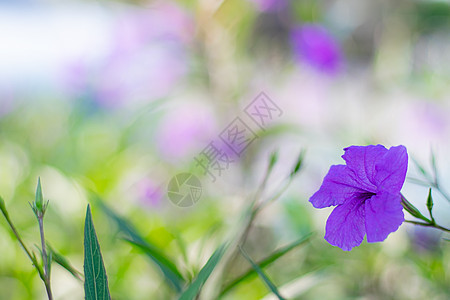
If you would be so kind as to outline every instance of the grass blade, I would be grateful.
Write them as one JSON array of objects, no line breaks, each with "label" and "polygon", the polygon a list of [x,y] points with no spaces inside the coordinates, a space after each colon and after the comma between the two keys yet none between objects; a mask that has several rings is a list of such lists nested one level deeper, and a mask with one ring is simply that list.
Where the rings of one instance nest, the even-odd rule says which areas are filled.
[{"label": "grass blade", "polygon": [[196,278],[188,287],[183,293],[178,300],[191,300],[196,298],[202,287],[211,274],[214,269],[221,259],[226,249],[225,245],[222,245],[215,251],[201,270]]},{"label": "grass blade", "polygon": [[[297,247],[306,243],[314,234],[311,233],[291,243],[277,250],[265,258],[256,263],[262,268],[263,268],[269,265],[278,259]],[[240,276],[233,280],[222,289],[221,295],[223,295],[240,283],[253,276],[257,275],[256,269],[252,268]]]},{"label": "grass blade", "polygon": [[247,261],[252,265],[253,269],[257,272],[259,276],[265,283],[272,292],[274,294],[281,300],[285,300],[285,298],[281,296],[276,286],[268,277],[263,271],[260,267],[260,266],[256,264],[244,250],[242,247],[239,247],[242,254]]},{"label": "grass blade", "polygon": [[185,282],[184,278],[169,258],[167,258],[159,248],[145,240],[129,222],[121,217],[99,199],[95,202],[99,205],[109,218],[113,220],[117,225],[120,231],[126,236],[125,240],[142,249],[147,256],[160,268],[166,279],[177,292],[181,292],[183,286]]},{"label": "grass blade", "polygon": [[88,205],[86,214],[84,238],[84,262],[85,284],[84,282],[85,296],[85,300],[98,300],[111,299],[108,287],[107,277],[100,249],[100,247],[95,230],[89,205]]},{"label": "grass blade", "polygon": [[135,246],[143,250],[146,255],[151,258],[154,263],[158,265],[161,270],[166,278],[174,285],[178,292],[180,292],[182,287],[182,281],[181,274],[179,274],[177,269],[175,265],[161,253],[158,249],[154,247],[149,243],[136,241],[129,239],[125,238],[125,242],[126,241]]}]

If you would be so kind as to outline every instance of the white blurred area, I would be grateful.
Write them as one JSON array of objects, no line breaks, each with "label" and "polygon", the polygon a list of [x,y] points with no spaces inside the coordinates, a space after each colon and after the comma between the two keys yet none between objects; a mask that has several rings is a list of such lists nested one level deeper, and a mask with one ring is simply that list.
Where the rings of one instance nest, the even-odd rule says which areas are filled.
[{"label": "white blurred area", "polygon": [[167,95],[173,87],[187,73],[187,53],[185,48],[191,37],[192,26],[189,14],[176,4],[168,1],[159,1],[137,6],[113,2],[83,2],[15,3],[0,3],[0,97],[5,98],[35,98],[43,97],[78,98],[82,97],[103,107],[113,107],[127,105],[138,105]]},{"label": "white blurred area", "polygon": [[4,85],[9,84],[18,85],[29,84],[34,85],[51,84],[57,78],[70,62],[82,59],[89,63],[94,63],[106,56],[113,41],[113,29],[114,15],[106,12],[105,8],[93,3],[89,3],[41,4],[35,4],[11,1],[5,3],[0,1],[0,84]]}]

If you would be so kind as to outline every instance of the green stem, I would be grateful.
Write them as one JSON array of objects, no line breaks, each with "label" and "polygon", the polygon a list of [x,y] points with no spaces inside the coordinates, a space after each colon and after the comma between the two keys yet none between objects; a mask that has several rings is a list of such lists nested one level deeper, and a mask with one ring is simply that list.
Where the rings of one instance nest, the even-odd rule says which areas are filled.
[{"label": "green stem", "polygon": [[[407,212],[412,216],[425,222],[421,222],[409,220],[405,220],[405,222],[410,223],[421,226],[430,227],[432,227],[443,231],[450,232],[450,229],[448,229],[444,227],[437,224],[436,223],[433,216],[431,220],[422,215],[418,209],[414,206],[401,194],[402,204],[402,205]],[[431,210],[430,213],[431,215]]]},{"label": "green stem", "polygon": [[36,265],[35,264],[35,260],[31,253],[26,246],[22,240],[14,225],[10,219],[8,214],[5,214],[3,211],[3,214],[12,231],[19,242],[19,243],[29,258],[35,266],[40,274],[43,271]]},{"label": "green stem", "polygon": [[252,198],[250,198],[250,203],[246,211],[247,217],[244,224],[244,229],[240,232],[235,240],[235,245],[233,246],[229,256],[224,259],[224,269],[223,274],[227,274],[231,268],[234,264],[236,260],[239,255],[239,246],[244,245],[252,228],[253,224],[258,212],[258,207],[262,204],[258,202],[259,201],[265,189],[268,179],[271,174],[273,169],[274,163],[270,162],[266,170],[262,181]]},{"label": "green stem", "polygon": [[31,254],[31,253],[26,246],[15,227],[11,220],[7,211],[2,208],[1,210],[7,222],[22,248],[38,272],[40,277],[43,281],[46,288],[47,293],[49,300],[53,299],[50,287],[50,284],[44,272],[37,261],[35,256]]},{"label": "green stem", "polygon": [[438,229],[446,232],[450,232],[450,229],[444,227],[436,224],[430,223],[426,223],[415,221],[409,220],[405,220],[405,222],[417,225],[426,227],[430,227]]},{"label": "green stem", "polygon": [[44,271],[45,279],[44,281],[47,293],[49,300],[53,299],[50,282],[50,276],[49,263],[51,263],[47,261],[48,259],[45,240],[43,224],[43,216],[42,216],[38,218],[39,227],[40,231],[41,242],[42,248],[42,254],[44,267]]}]

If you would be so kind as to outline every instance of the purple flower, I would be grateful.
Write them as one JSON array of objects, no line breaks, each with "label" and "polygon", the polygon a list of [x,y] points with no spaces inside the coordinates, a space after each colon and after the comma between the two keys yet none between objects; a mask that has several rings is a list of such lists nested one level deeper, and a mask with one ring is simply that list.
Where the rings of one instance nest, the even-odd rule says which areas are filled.
[{"label": "purple flower", "polygon": [[404,220],[402,208],[400,191],[405,180],[408,162],[407,149],[403,146],[398,146],[387,149],[383,145],[353,146],[344,149],[345,153],[342,158],[346,161],[346,165],[335,165],[331,167],[320,188],[309,200],[315,208],[322,208],[332,206],[337,206],[327,220],[325,238],[329,243],[347,251],[361,244],[366,234],[368,243],[384,241],[390,233],[396,231]]},{"label": "purple flower", "polygon": [[342,63],[342,57],[340,47],[335,39],[323,26],[315,24],[308,24],[294,28],[291,32],[291,42],[294,53],[300,61],[302,61],[323,72],[332,74],[337,72],[340,68]]}]

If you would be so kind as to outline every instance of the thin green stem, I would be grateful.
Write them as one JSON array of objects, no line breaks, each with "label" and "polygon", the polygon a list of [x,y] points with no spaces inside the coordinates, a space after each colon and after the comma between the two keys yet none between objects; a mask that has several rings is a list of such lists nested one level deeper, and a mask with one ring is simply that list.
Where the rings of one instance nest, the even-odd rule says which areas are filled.
[{"label": "thin green stem", "polygon": [[14,225],[11,220],[7,211],[6,212],[6,208],[2,208],[1,210],[7,222],[16,238],[28,257],[31,261],[33,265],[36,269],[41,279],[43,280],[49,300],[53,300],[52,293],[51,294],[50,284],[49,280],[43,270],[40,266],[35,256],[27,247],[23,241]]},{"label": "thin green stem", "polygon": [[292,178],[294,177],[289,176],[284,186],[279,189],[277,193],[265,201],[259,204],[255,209],[256,212],[258,212],[264,208],[268,205],[275,201],[279,199],[289,187],[292,181]]},{"label": "thin green stem", "polygon": [[49,300],[53,299],[51,288],[50,279],[50,274],[48,258],[46,248],[45,237],[44,233],[43,220],[43,215],[39,217],[38,216],[38,220],[40,232],[42,250],[42,254],[44,267],[44,271],[45,279],[44,281],[47,293]]},{"label": "thin green stem", "polygon": [[417,225],[429,227],[431,227],[442,230],[443,231],[450,232],[450,229],[448,229],[444,227],[437,224],[436,223],[430,211],[431,220],[421,214],[419,210],[413,205],[401,194],[402,204],[402,205],[407,212],[412,216],[425,222],[421,222],[409,220],[405,220],[405,222],[411,223]]},{"label": "thin green stem", "polygon": [[228,271],[234,264],[236,260],[239,255],[239,246],[243,245],[246,241],[250,232],[258,211],[257,208],[259,206],[258,201],[261,197],[264,191],[269,177],[272,172],[274,164],[273,163],[269,163],[264,175],[261,183],[251,199],[248,207],[246,211],[248,215],[244,225],[244,229],[239,234],[235,241],[235,246],[228,257],[224,260],[227,261],[224,263],[225,267],[224,274],[228,273]]},{"label": "thin green stem", "polygon": [[[19,242],[19,243],[29,258],[33,263],[34,265],[34,258],[31,254],[31,253],[26,246],[22,240],[19,234],[14,225],[10,219],[8,214],[3,213],[4,216],[12,231]],[[40,271],[39,269],[38,271]]]},{"label": "thin green stem", "polygon": [[450,229],[444,227],[436,224],[431,223],[427,223],[415,221],[409,220],[405,220],[405,222],[417,225],[426,227],[430,227],[438,229],[446,232],[450,232]]},{"label": "thin green stem", "polygon": [[34,255],[31,254],[31,253],[26,246],[15,227],[10,218],[8,213],[2,209],[2,212],[7,222],[16,238],[28,257],[31,261],[33,265],[36,269],[38,271],[39,275],[44,282],[45,282],[45,276],[43,271],[40,267]]}]

